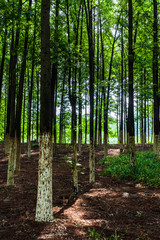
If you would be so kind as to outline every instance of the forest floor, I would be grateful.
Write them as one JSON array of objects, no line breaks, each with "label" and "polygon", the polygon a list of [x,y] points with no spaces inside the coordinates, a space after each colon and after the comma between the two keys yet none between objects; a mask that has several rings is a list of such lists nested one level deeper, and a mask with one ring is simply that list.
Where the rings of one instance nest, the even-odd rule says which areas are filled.
[{"label": "forest floor", "polygon": [[[79,166],[79,195],[75,198],[72,194],[72,176],[71,169],[69,165],[72,155],[70,146],[60,145],[57,146],[57,153],[54,157],[53,164],[53,209],[55,221],[51,223],[38,223],[34,221],[35,215],[37,184],[38,154],[38,147],[33,147],[31,158],[27,158],[27,144],[22,144],[21,169],[19,175],[15,177],[15,185],[12,187],[6,187],[8,156],[4,154],[3,143],[0,143],[0,240],[29,240],[34,239],[41,240],[45,239],[49,240],[72,239],[89,239],[89,236],[94,235],[94,232],[99,233],[99,239],[103,239],[104,234],[107,239],[120,239],[137,240],[135,239],[155,240],[160,239],[160,189],[143,186],[139,183],[123,180],[119,180],[113,177],[101,176],[102,167],[98,160],[103,159],[103,146],[96,146],[96,182],[92,185],[88,183],[89,167],[88,169],[89,147],[83,145],[81,156],[78,156]],[[109,154],[114,155],[119,155],[119,150],[115,147],[109,149]],[[118,238],[109,238],[117,232]]]}]

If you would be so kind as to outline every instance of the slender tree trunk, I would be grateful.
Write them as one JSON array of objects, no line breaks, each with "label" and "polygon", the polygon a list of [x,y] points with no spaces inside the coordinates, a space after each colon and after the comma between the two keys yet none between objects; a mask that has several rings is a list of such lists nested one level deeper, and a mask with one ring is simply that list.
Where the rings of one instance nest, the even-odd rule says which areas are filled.
[{"label": "slender tree trunk", "polygon": [[134,123],[134,98],[133,79],[133,68],[134,56],[132,42],[133,44],[133,15],[132,4],[132,0],[129,0],[129,45],[128,60],[129,78],[129,99],[128,118],[128,122],[129,140],[129,148],[130,160],[130,164],[131,166],[135,166],[135,142]]},{"label": "slender tree trunk", "polygon": [[35,61],[35,51],[36,35],[36,8],[37,0],[35,3],[34,23],[34,29],[33,38],[32,55],[32,66],[31,77],[31,81],[29,90],[29,94],[28,109],[28,122],[27,135],[28,151],[28,158],[32,157],[31,156],[31,110],[32,96],[34,84],[34,77]]},{"label": "slender tree trunk", "polygon": [[26,92],[24,88],[24,92],[23,105],[23,129],[22,142],[24,143],[25,127],[25,103],[26,99],[25,96],[26,98],[25,94]]},{"label": "slender tree trunk", "polygon": [[66,66],[63,68],[65,68],[64,72],[63,83],[62,89],[61,102],[60,113],[60,117],[59,132],[59,143],[63,143],[62,142],[64,135],[63,137],[64,123],[64,93],[65,87],[66,71]]},{"label": "slender tree trunk", "polygon": [[137,133],[137,145],[139,141],[139,98],[138,93],[139,95],[138,90],[138,86],[137,88],[137,129],[136,127]]},{"label": "slender tree trunk", "polygon": [[150,140],[150,120],[149,107],[149,100],[147,101],[148,105],[147,108],[148,112],[147,110],[148,122],[147,120],[148,126],[148,144]]},{"label": "slender tree trunk", "polygon": [[39,72],[37,72],[37,108],[36,115],[37,113],[36,118],[36,140],[38,143],[39,139]]},{"label": "slender tree trunk", "polygon": [[147,105],[146,100],[146,70],[144,67],[144,138],[143,136],[144,142],[144,146],[146,143],[146,116],[147,108],[146,103]]},{"label": "slender tree trunk", "polygon": [[125,90],[124,99],[125,97],[124,104],[124,141],[126,145],[127,143],[127,65],[125,61]]},{"label": "slender tree trunk", "polygon": [[87,0],[87,9],[85,4],[85,6],[87,23],[88,36],[89,46],[89,69],[90,79],[89,86],[90,104],[90,144],[89,163],[89,181],[90,183],[94,183],[95,181],[95,164],[94,145],[94,120],[93,122],[94,114],[94,53],[93,34],[93,30],[92,11],[93,7],[92,5],[92,1]]},{"label": "slender tree trunk", "polygon": [[82,8],[82,12],[81,27],[80,42],[80,50],[79,65],[80,66],[79,69],[79,131],[78,138],[79,150],[79,154],[81,154],[82,136],[82,82],[81,77],[82,79],[82,73],[81,75],[82,71],[81,70],[82,66],[81,61],[82,47],[82,43],[83,27],[83,6]]},{"label": "slender tree trunk", "polygon": [[99,93],[99,104],[100,102],[99,107],[99,118],[98,133],[98,144],[101,145],[102,145],[102,108],[103,94],[101,93]]},{"label": "slender tree trunk", "polygon": [[[12,29],[12,45],[11,49],[14,51],[11,51],[10,68],[10,84],[11,82],[10,89],[11,92],[9,105],[10,111],[9,109],[10,114],[9,127],[9,155],[8,168],[7,181],[7,185],[9,186],[14,184],[14,169],[15,149],[15,143],[14,145],[15,137],[15,104],[16,84],[16,68],[18,56],[19,34],[20,36],[20,26],[19,22],[18,20],[17,24],[16,34],[15,43],[14,40],[14,26]],[[21,13],[22,7],[22,0],[19,0],[18,12],[19,16],[19,20],[20,20]]]},{"label": "slender tree trunk", "polygon": [[38,171],[38,189],[37,198],[36,213],[35,220],[39,222],[49,222],[53,221],[52,198],[52,157],[53,159],[52,152],[52,148],[51,125],[51,83],[50,78],[51,74],[50,63],[50,23],[49,19],[50,11],[50,0],[42,0],[41,7],[41,96],[40,101],[41,99],[40,122],[40,151]]},{"label": "slender tree trunk", "polygon": [[2,86],[3,74],[4,70],[4,66],[6,53],[6,49],[7,37],[7,27],[6,27],[4,35],[4,40],[2,53],[2,57],[0,69],[0,100],[1,102],[1,98]]},{"label": "slender tree trunk", "polygon": [[[18,94],[17,97],[16,115],[15,128],[16,126],[15,132],[16,140],[15,138],[16,143],[15,154],[15,170],[17,173],[20,169],[20,156],[21,148],[20,150],[21,140],[21,117],[22,107],[23,93],[24,81],[26,69],[26,60],[28,52],[28,43],[29,25],[29,17],[27,17],[26,27],[25,32],[24,49],[22,60],[20,77]],[[32,0],[29,0],[29,4],[28,11],[30,11],[32,2]]]},{"label": "slender tree trunk", "polygon": [[110,62],[109,71],[108,81],[107,94],[107,99],[105,93],[104,95],[104,105],[105,103],[104,108],[104,158],[105,156],[105,159],[108,154],[108,115],[109,107],[110,91],[110,83],[112,71],[112,67],[114,52],[115,43],[116,41],[117,30],[116,28],[115,34],[112,45],[112,49]]},{"label": "slender tree trunk", "polygon": [[[123,150],[123,61],[124,53],[123,38],[123,26],[122,24],[121,33],[121,85],[120,83],[121,91],[121,109],[120,124],[120,151],[122,154]],[[122,20],[123,22],[123,17]]]},{"label": "slender tree trunk", "polygon": [[96,92],[96,109],[95,124],[95,145],[97,145],[97,137],[98,121],[98,114],[99,110],[98,112],[99,104],[99,100],[98,102],[99,96],[98,97],[99,93],[98,95],[99,91],[99,17],[98,17],[97,32],[97,77]]},{"label": "slender tree trunk", "polygon": [[154,14],[153,34],[153,89],[154,107],[154,152],[158,161],[160,153],[159,148],[160,144],[158,142],[160,141],[159,132],[159,105],[158,88],[158,24],[157,7],[157,0],[153,0]]},{"label": "slender tree trunk", "polygon": [[87,84],[85,87],[85,144],[87,144],[87,120],[88,122],[87,117]]},{"label": "slender tree trunk", "polygon": [[140,139],[142,146],[143,144],[143,133],[144,129],[143,124],[143,89],[142,91],[143,87],[143,80],[141,75],[140,84],[141,93],[140,104]]},{"label": "slender tree trunk", "polygon": [[58,28],[59,20],[58,22],[59,12],[59,0],[56,0],[56,9],[55,24],[54,41],[54,57],[53,55],[54,63],[52,65],[52,77],[51,81],[52,91],[52,111],[53,127],[54,145],[54,154],[56,154],[57,144],[57,139],[56,122],[56,113],[57,97],[57,93],[58,69]]}]

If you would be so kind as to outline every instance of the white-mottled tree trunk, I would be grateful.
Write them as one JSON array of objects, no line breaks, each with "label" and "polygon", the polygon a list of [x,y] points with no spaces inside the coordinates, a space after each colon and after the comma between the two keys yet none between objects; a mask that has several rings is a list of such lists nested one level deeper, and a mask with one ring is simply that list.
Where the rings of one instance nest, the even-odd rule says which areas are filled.
[{"label": "white-mottled tree trunk", "polygon": [[52,151],[52,141],[51,134],[49,133],[43,133],[40,137],[40,154],[39,158],[38,175],[38,189],[37,198],[36,213],[35,220],[39,222],[49,222],[53,221],[52,199]]},{"label": "white-mottled tree trunk", "polygon": [[10,138],[10,150],[9,157],[8,166],[7,181],[7,186],[11,186],[14,185],[14,156],[15,152],[14,143],[15,145],[14,140],[14,138]]}]

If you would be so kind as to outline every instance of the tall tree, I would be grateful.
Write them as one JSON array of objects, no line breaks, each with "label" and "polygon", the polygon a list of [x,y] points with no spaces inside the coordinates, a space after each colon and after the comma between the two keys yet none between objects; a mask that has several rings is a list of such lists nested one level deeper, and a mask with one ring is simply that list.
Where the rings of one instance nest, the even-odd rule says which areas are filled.
[{"label": "tall tree", "polygon": [[129,17],[128,22],[129,20],[129,33],[128,37],[129,37],[128,41],[129,43],[128,58],[128,62],[129,80],[129,98],[128,117],[128,123],[129,141],[129,147],[130,161],[130,165],[133,166],[135,165],[135,142],[134,123],[134,98],[133,79],[133,64],[134,60],[133,43],[133,13],[132,4],[132,0],[129,0],[128,3],[128,13]]},{"label": "tall tree", "polygon": [[19,0],[18,9],[18,15],[19,17],[16,25],[16,36],[14,41],[14,23],[13,21],[12,34],[11,47],[10,62],[9,85],[9,99],[8,103],[9,119],[7,129],[7,131],[9,127],[9,153],[8,170],[7,181],[7,185],[13,185],[14,183],[14,168],[15,150],[14,146],[15,136],[15,105],[16,85],[16,70],[18,55],[19,36],[20,34],[20,23],[19,21],[21,16],[22,6],[22,0]]},{"label": "tall tree", "polygon": [[32,0],[29,0],[29,5],[28,9],[26,25],[25,32],[24,46],[22,59],[20,76],[19,87],[17,97],[16,115],[15,124],[15,169],[17,173],[20,169],[20,155],[21,133],[21,115],[22,109],[23,91],[24,83],[26,68],[26,60],[28,51],[28,47],[29,29],[29,24],[30,16],[29,12],[31,9]]},{"label": "tall tree", "polygon": [[57,93],[58,69],[58,29],[59,23],[58,19],[59,15],[59,0],[56,0],[56,7],[55,12],[56,10],[55,21],[55,26],[54,37],[54,41],[53,39],[54,45],[53,49],[54,51],[53,56],[52,73],[51,83],[52,91],[52,114],[53,126],[54,144],[54,153],[56,153],[57,136],[56,127],[56,111],[57,97]]},{"label": "tall tree", "polygon": [[93,122],[94,118],[94,53],[93,34],[93,23],[92,19],[93,11],[93,4],[92,0],[87,0],[87,7],[85,2],[85,6],[87,25],[88,34],[89,48],[89,73],[90,77],[89,86],[90,104],[90,145],[89,164],[89,182],[91,183],[95,182],[95,164],[94,145],[94,120]]},{"label": "tall tree", "polygon": [[120,151],[122,154],[123,150],[123,111],[124,105],[123,98],[124,100],[123,91],[123,78],[124,72],[123,74],[124,70],[123,72],[124,59],[123,61],[124,57],[124,46],[123,31],[123,17],[122,19],[121,34],[121,85],[120,83],[121,91],[121,109],[120,114],[121,112],[120,121]]},{"label": "tall tree", "polygon": [[34,23],[34,30],[33,37],[32,54],[32,62],[31,79],[29,91],[28,109],[28,117],[27,136],[28,152],[28,156],[30,159],[31,153],[31,138],[30,140],[31,136],[31,110],[32,96],[34,84],[34,77],[35,61],[35,53],[36,37],[36,25],[37,27],[36,20],[36,14],[37,8],[36,10],[37,4],[37,0],[35,3]]},{"label": "tall tree", "polygon": [[[158,142],[159,130],[159,105],[158,88],[158,24],[157,7],[157,0],[153,0],[154,14],[153,32],[153,89],[154,107],[154,152],[157,158],[158,158],[158,145],[160,145]],[[160,139],[159,140],[160,142]]]},{"label": "tall tree", "polygon": [[35,220],[39,222],[48,222],[53,221],[52,200],[52,148],[51,125],[51,84],[50,49],[50,0],[42,0],[41,5],[41,81],[40,100],[41,104],[40,117],[40,149],[38,172],[38,189],[37,198],[36,213]]}]

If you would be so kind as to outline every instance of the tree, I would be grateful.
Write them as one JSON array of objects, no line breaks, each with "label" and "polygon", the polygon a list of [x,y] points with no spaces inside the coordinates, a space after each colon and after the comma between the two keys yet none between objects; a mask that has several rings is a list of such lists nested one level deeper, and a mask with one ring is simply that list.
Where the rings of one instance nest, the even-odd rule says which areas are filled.
[{"label": "tree", "polygon": [[160,144],[158,142],[160,141],[159,132],[159,104],[158,87],[158,24],[157,7],[157,0],[153,0],[154,14],[153,34],[153,89],[154,107],[154,151],[157,158],[159,158],[158,155],[158,150],[160,154],[160,152],[158,148]]},{"label": "tree", "polygon": [[128,11],[129,17],[128,22],[129,20],[129,31],[128,40],[129,44],[128,57],[128,61],[129,79],[129,98],[128,117],[128,123],[129,141],[129,147],[130,161],[130,165],[133,166],[135,165],[135,142],[134,123],[134,98],[133,79],[133,64],[134,60],[133,45],[133,15],[132,4],[132,0],[129,0],[129,7]]},{"label": "tree", "polygon": [[89,86],[90,104],[90,146],[89,163],[89,167],[90,171],[89,176],[89,181],[90,183],[94,183],[95,181],[95,164],[94,145],[94,129],[93,125],[94,121],[93,122],[94,114],[94,54],[93,35],[93,26],[92,17],[93,4],[92,0],[87,0],[87,7],[85,2],[85,6],[86,16],[88,35],[89,49],[89,73],[90,77]]},{"label": "tree", "polygon": [[40,117],[40,151],[38,171],[38,189],[37,198],[36,213],[35,220],[39,222],[49,222],[53,220],[52,201],[52,147],[51,124],[51,84],[50,49],[50,0],[42,0],[41,7],[41,85],[40,100],[41,104]]}]

